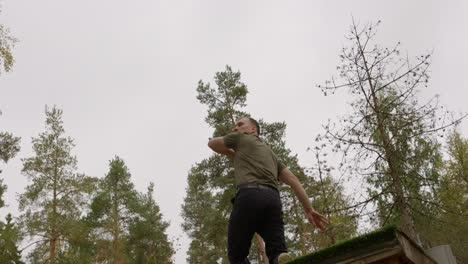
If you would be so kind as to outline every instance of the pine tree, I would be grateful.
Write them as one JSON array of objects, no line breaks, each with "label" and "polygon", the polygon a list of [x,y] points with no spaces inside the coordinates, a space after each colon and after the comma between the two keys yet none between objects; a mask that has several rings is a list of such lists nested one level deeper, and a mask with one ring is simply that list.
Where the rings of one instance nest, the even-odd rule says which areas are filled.
[{"label": "pine tree", "polygon": [[169,223],[163,220],[159,207],[153,197],[154,189],[154,184],[150,183],[146,194],[139,194],[138,202],[137,215],[130,220],[129,230],[129,234],[127,250],[131,263],[157,263],[166,264],[173,263],[172,257],[175,252],[172,244],[169,240],[166,231]]},{"label": "pine tree", "polygon": [[70,243],[71,231],[80,218],[81,212],[86,205],[84,195],[93,189],[93,179],[76,172],[77,159],[70,153],[75,144],[70,137],[66,137],[62,119],[62,111],[54,106],[51,110],[46,106],[46,129],[37,137],[32,139],[34,156],[23,160],[23,167],[22,171],[28,178],[30,182],[25,191],[19,198],[19,208],[23,213],[20,218],[27,234],[36,246],[30,256],[31,262],[56,263],[57,257]]},{"label": "pine tree", "polygon": [[123,160],[118,157],[116,157],[109,162],[109,171],[104,178],[100,180],[98,191],[91,204],[91,210],[88,217],[89,221],[92,225],[96,250],[96,261],[101,263],[109,262],[117,264],[128,263],[128,257],[125,253],[125,248],[128,236],[128,229],[125,227],[129,225],[131,219],[135,216],[135,209],[137,206],[137,193],[130,179],[131,175]]},{"label": "pine tree", "polygon": [[10,213],[6,217],[6,222],[4,223],[0,222],[0,263],[19,264],[24,264],[21,260],[21,252],[18,248],[17,245],[20,240],[20,235],[19,230],[16,226],[12,221],[12,217]]},{"label": "pine tree", "polygon": [[169,240],[166,231],[169,223],[163,220],[159,207],[153,197],[154,189],[154,183],[150,184],[146,194],[138,193],[134,188],[129,170],[121,158],[115,157],[109,164],[109,171],[104,178],[100,180],[98,190],[92,201],[86,221],[91,229],[90,236],[92,247],[86,249],[94,253],[93,262],[102,263],[173,263],[172,258],[175,252],[173,245]]}]

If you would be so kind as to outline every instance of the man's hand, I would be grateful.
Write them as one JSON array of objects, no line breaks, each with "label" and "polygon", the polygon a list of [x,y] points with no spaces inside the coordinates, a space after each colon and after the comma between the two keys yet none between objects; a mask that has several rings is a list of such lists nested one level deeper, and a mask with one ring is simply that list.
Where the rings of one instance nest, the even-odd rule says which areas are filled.
[{"label": "man's hand", "polygon": [[302,185],[297,178],[289,169],[285,168],[279,173],[278,179],[291,187],[301,203],[303,207],[306,214],[306,217],[310,223],[315,225],[317,227],[322,231],[325,231],[326,225],[330,222],[322,215],[314,210],[304,189]]},{"label": "man's hand", "polygon": [[317,227],[322,231],[325,231],[326,227],[329,223],[329,221],[322,215],[316,211],[314,210],[313,210],[306,213],[306,216],[309,222]]}]

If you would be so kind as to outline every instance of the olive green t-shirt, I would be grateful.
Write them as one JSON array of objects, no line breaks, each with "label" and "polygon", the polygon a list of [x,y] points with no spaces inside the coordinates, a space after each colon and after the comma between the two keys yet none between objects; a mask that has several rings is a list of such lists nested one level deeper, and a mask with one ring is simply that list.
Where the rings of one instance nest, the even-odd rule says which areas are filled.
[{"label": "olive green t-shirt", "polygon": [[234,161],[235,181],[237,186],[250,183],[265,184],[277,188],[279,184],[278,177],[279,174],[285,167],[278,159],[271,149],[258,137],[254,135],[239,133],[231,133],[223,137],[224,144],[235,151]]}]

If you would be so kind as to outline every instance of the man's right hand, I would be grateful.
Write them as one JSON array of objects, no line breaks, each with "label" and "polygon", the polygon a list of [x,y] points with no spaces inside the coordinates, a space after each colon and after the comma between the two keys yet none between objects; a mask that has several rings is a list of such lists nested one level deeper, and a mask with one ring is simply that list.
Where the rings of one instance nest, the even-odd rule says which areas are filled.
[{"label": "man's right hand", "polygon": [[325,231],[326,227],[329,223],[325,216],[322,215],[316,211],[312,209],[311,211],[307,212],[306,211],[306,216],[309,222],[314,225],[322,231]]},{"label": "man's right hand", "polygon": [[321,230],[323,231],[326,229],[326,225],[330,222],[321,214],[314,210],[306,193],[302,185],[297,178],[289,169],[285,168],[279,173],[278,179],[291,187],[301,203],[305,211],[308,221],[313,224]]}]

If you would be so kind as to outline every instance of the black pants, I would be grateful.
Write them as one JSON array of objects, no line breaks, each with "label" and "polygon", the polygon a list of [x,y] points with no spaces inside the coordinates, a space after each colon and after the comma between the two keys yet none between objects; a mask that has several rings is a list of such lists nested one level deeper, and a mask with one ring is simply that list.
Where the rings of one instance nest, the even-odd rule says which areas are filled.
[{"label": "black pants", "polygon": [[259,234],[265,242],[266,253],[269,259],[270,264],[277,263],[277,258],[280,253],[287,252],[284,235],[284,224],[282,218],[283,212],[280,197],[278,191],[272,188],[243,188],[238,191],[233,203],[233,209],[230,216],[228,230],[228,254],[231,264],[237,264],[250,263],[247,258],[250,248],[252,239],[255,232]]}]

